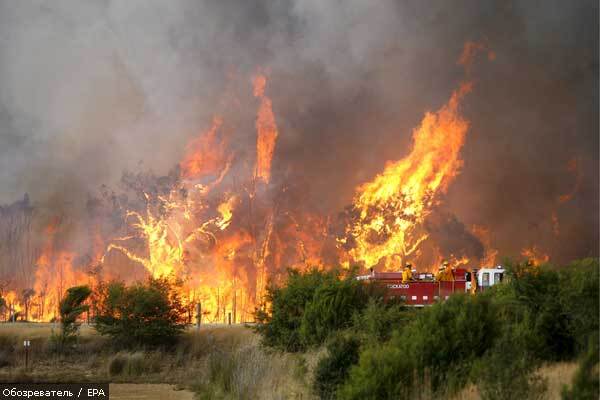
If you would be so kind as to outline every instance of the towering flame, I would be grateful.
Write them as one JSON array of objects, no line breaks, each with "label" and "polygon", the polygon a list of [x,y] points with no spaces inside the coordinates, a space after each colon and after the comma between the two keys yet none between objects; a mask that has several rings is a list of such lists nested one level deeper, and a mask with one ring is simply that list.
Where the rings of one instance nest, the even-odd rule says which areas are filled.
[{"label": "towering flame", "polygon": [[350,256],[356,261],[362,261],[368,268],[382,261],[388,267],[394,257],[405,258],[417,251],[420,244],[427,239],[427,234],[419,231],[419,227],[438,200],[438,195],[445,192],[462,165],[460,151],[464,143],[469,124],[459,113],[459,106],[463,98],[471,89],[471,83],[463,83],[452,95],[449,101],[435,113],[426,113],[421,123],[413,132],[413,147],[411,153],[403,159],[387,165],[382,173],[376,176],[373,180],[358,187],[354,200],[353,208],[358,214],[357,221],[348,228],[347,232],[352,238],[355,245],[350,251]]},{"label": "towering flame", "polygon": [[258,74],[253,78],[254,96],[260,100],[260,105],[257,114],[256,120],[257,140],[256,147],[257,153],[255,173],[256,177],[263,180],[266,184],[270,181],[272,160],[278,135],[278,131],[273,112],[270,98],[265,95],[265,89],[267,81],[266,76],[262,74]]}]

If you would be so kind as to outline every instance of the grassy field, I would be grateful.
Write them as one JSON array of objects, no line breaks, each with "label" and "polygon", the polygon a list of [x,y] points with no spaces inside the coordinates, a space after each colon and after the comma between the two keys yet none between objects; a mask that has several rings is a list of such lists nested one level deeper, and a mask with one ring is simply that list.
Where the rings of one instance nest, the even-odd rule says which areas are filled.
[{"label": "grassy field", "polygon": [[[17,323],[0,324],[0,382],[64,382],[81,381],[146,384],[167,384],[201,393],[203,398],[250,398],[273,399],[293,398],[311,399],[306,378],[312,365],[310,356],[300,356],[267,351],[260,345],[258,336],[250,329],[244,326],[204,325],[200,331],[191,328],[183,336],[176,347],[169,351],[117,351],[111,347],[106,339],[98,335],[92,327],[84,325],[76,349],[67,354],[58,354],[53,351],[50,337],[55,326],[51,324]],[[24,352],[22,342],[26,339],[31,341],[29,369],[24,368]],[[117,386],[118,394],[126,387]]]},{"label": "grassy field", "polygon": [[[82,326],[79,342],[76,349],[68,354],[58,354],[52,350],[50,338],[53,329],[58,329],[51,324],[19,323],[0,324],[0,382],[71,382],[76,381],[111,382],[111,397],[122,399],[190,399],[192,391],[199,394],[200,398],[263,399],[313,399],[310,388],[312,370],[324,350],[302,354],[285,354],[266,350],[259,343],[259,337],[249,328],[243,326],[205,325],[199,332],[192,328],[185,333],[176,347],[170,351],[116,351],[91,326]],[[543,367],[540,372],[547,379],[549,399],[559,399],[562,386],[570,382],[576,367],[574,363],[560,363]],[[469,387],[459,394],[456,399],[477,400],[479,396],[475,387]],[[30,360],[29,369],[24,369],[23,339],[31,340]]]}]

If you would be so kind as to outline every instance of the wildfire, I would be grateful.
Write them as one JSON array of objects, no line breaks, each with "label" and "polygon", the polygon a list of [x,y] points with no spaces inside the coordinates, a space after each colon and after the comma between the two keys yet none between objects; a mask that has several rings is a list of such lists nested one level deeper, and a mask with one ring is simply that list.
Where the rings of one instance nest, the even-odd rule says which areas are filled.
[{"label": "wildfire", "polygon": [[[119,217],[119,225],[109,235],[98,226],[91,226],[90,259],[82,263],[81,255],[57,245],[55,238],[60,234],[60,221],[53,221],[45,231],[46,240],[37,263],[35,282],[35,306],[30,306],[17,291],[3,294],[15,312],[27,313],[29,319],[48,320],[56,316],[61,297],[68,287],[89,282],[90,276],[83,272],[82,265],[112,268],[125,273],[116,278],[135,280],[143,277],[128,270],[135,268],[146,276],[172,278],[188,308],[190,322],[198,302],[202,304],[202,317],[211,322],[224,322],[230,312],[233,321],[248,321],[256,308],[263,307],[265,290],[269,281],[281,280],[287,266],[302,269],[361,263],[364,267],[393,268],[427,254],[430,263],[438,264],[447,259],[453,266],[467,265],[475,260],[462,254],[461,250],[443,252],[426,228],[426,219],[437,206],[462,167],[461,152],[470,123],[460,114],[461,103],[473,86],[465,81],[452,93],[448,102],[434,112],[427,112],[412,133],[412,148],[404,158],[387,164],[381,173],[357,187],[349,211],[350,219],[336,228],[338,244],[332,231],[330,219],[308,207],[298,207],[296,197],[286,203],[286,187],[273,195],[277,187],[271,182],[273,158],[279,133],[271,99],[266,95],[267,77],[261,72],[252,78],[252,92],[258,103],[254,125],[256,132],[256,145],[250,153],[231,145],[234,123],[222,116],[215,116],[206,131],[190,141],[173,179],[160,178],[160,188],[141,183],[135,187],[135,200],[127,201],[110,210]],[[489,231],[481,227],[473,227],[472,231],[484,245],[485,255],[479,262],[486,266],[494,265],[497,251],[492,248]],[[468,42],[459,61],[468,71],[476,51],[487,50],[486,46]],[[523,255],[540,263],[549,259],[534,248],[524,250]],[[568,168],[577,171],[576,161]],[[488,58],[496,57],[489,51]]]},{"label": "wildfire", "polygon": [[531,263],[535,266],[538,266],[547,263],[549,260],[549,256],[538,249],[537,246],[534,246],[530,248],[525,248],[521,251],[521,255],[526,258],[527,261]]},{"label": "wildfire", "polygon": [[496,259],[498,255],[498,250],[492,247],[491,241],[491,235],[490,230],[483,226],[474,226],[470,229],[476,237],[480,240],[484,247],[484,255],[480,263],[481,265],[486,266],[492,267],[496,265]]},{"label": "wildfire", "polygon": [[354,238],[356,245],[350,252],[351,257],[355,260],[364,262],[365,266],[371,267],[383,260],[385,265],[389,266],[393,256],[398,256],[402,259],[413,254],[427,237],[425,233],[419,234],[417,230],[437,201],[437,196],[447,190],[449,184],[459,172],[461,166],[460,151],[463,145],[469,124],[459,113],[459,106],[463,98],[471,89],[471,83],[463,83],[452,95],[448,103],[435,113],[426,113],[420,125],[413,131],[413,147],[411,153],[402,160],[388,164],[382,173],[369,182],[358,187],[354,202],[354,209],[359,212],[358,222],[349,227],[348,233]]},{"label": "wildfire", "polygon": [[271,174],[271,165],[278,133],[275,117],[273,113],[271,99],[265,95],[266,78],[265,75],[259,74],[253,78],[254,92],[254,96],[260,99],[260,104],[256,119],[257,140],[256,147],[257,154],[256,163],[255,174],[257,178],[262,179],[265,183],[269,183]]},{"label": "wildfire", "polygon": [[202,135],[194,140],[188,145],[186,155],[180,164],[183,176],[187,178],[196,178],[204,175],[215,174],[225,168],[227,164],[226,141],[218,136],[223,124],[223,118],[215,116],[212,121],[210,129]]}]

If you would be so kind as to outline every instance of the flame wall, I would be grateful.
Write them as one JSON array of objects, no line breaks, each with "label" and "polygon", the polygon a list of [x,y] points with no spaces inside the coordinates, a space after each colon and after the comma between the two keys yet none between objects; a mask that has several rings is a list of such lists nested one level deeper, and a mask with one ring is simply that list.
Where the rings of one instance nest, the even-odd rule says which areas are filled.
[{"label": "flame wall", "polygon": [[[64,282],[143,278],[149,274],[172,272],[186,279],[186,297],[212,302],[210,318],[219,320],[233,308],[239,321],[254,307],[268,278],[281,279],[286,267],[361,263],[387,269],[409,260],[429,269],[444,257],[479,264],[505,255],[561,262],[598,253],[598,38],[596,33],[598,6],[595,2],[546,2],[542,8],[527,1],[402,4],[389,0],[376,9],[359,2],[217,2],[92,2],[0,5],[0,84],[0,202],[7,205],[0,208],[0,290],[24,301],[27,288],[43,294],[43,277],[61,269]],[[366,200],[393,170],[398,182],[386,202]],[[459,134],[451,135],[436,128],[449,112]],[[463,79],[473,84],[473,91],[452,105],[452,93],[459,93]],[[208,277],[219,284],[204,286]]]}]

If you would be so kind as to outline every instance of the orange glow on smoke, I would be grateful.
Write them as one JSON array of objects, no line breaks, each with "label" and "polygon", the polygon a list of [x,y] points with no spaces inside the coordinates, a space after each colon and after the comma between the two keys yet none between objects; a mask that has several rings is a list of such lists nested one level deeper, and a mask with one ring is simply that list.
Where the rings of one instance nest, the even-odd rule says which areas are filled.
[{"label": "orange glow on smoke", "polygon": [[180,164],[183,176],[187,178],[196,178],[205,175],[216,174],[224,168],[226,164],[225,160],[227,159],[225,139],[219,138],[219,134],[223,123],[222,117],[214,117],[210,129],[202,135],[194,140],[188,145],[186,154],[183,160]]}]

